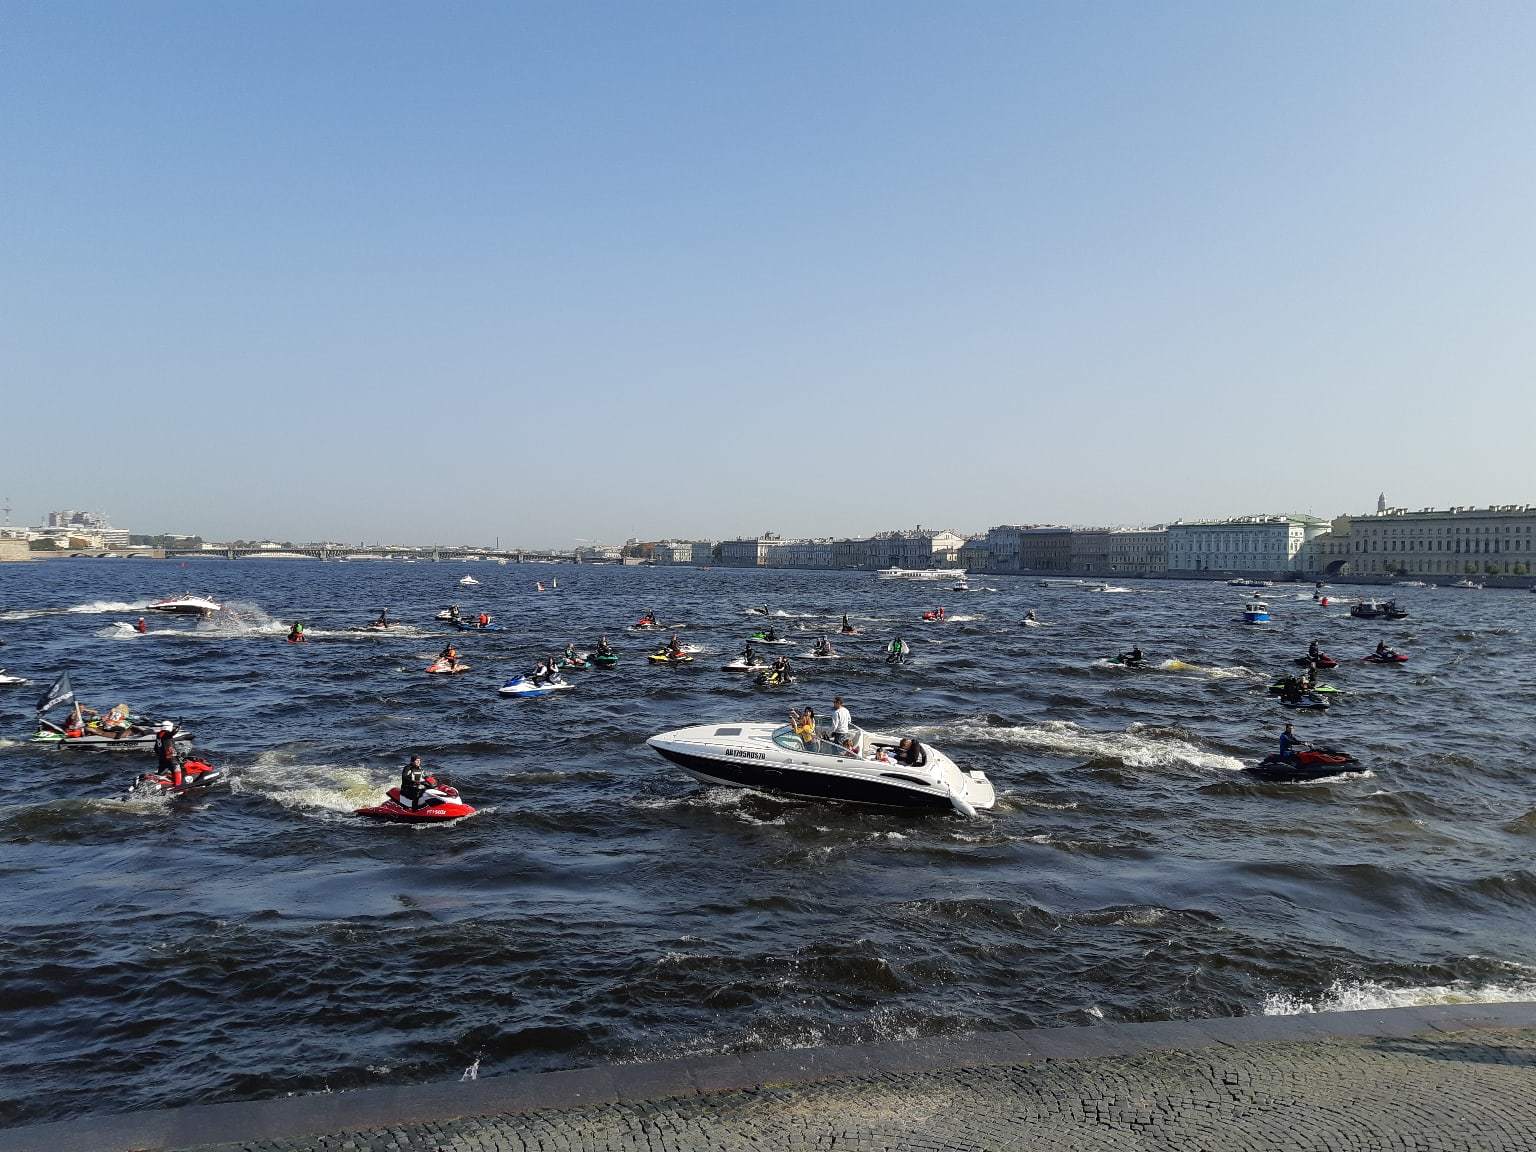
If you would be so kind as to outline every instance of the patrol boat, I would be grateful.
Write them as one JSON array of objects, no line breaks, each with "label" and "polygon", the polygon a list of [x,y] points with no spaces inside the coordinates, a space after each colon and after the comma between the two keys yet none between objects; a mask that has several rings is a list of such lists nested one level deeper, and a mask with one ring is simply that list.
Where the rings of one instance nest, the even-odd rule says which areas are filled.
[{"label": "patrol boat", "polygon": [[[933,746],[917,742],[917,764],[904,766],[893,762],[900,737],[850,729],[855,751],[851,754],[829,739],[802,740],[788,725],[748,722],[697,725],[657,734],[646,741],[658,753],[703,783],[752,788],[786,795],[910,809],[951,810],[968,817],[995,804],[994,788],[982,771],[962,771],[949,757]],[[890,756],[890,763],[874,759],[882,748]]]}]

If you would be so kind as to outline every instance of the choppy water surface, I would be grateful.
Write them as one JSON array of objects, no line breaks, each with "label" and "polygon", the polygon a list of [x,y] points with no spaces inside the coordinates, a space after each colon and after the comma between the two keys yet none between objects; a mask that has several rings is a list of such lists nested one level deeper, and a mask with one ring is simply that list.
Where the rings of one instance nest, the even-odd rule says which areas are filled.
[{"label": "choppy water surface", "polygon": [[[1155,581],[1103,592],[984,577],[965,594],[871,575],[474,565],[58,561],[0,569],[0,665],[40,683],[0,691],[0,761],[12,786],[0,823],[1,1123],[91,1111],[454,1078],[478,1059],[482,1074],[700,1053],[911,1037],[969,1030],[1536,995],[1532,684],[1528,593],[1395,589],[1412,618],[1393,624],[1348,619],[1346,601],[1321,609],[1302,586],[1271,589],[1273,626],[1240,626],[1241,589]],[[837,692],[867,727],[916,731],[996,783],[1000,805],[977,820],[913,816],[700,787],[643,747],[654,731],[705,720],[776,718],[802,702],[826,711]],[[35,696],[65,668],[85,701],[177,716],[196,731],[198,751],[239,774],[234,791],[194,804],[115,800],[148,754],[64,752],[26,744]],[[1286,714],[1263,689],[1314,636],[1339,658],[1363,656],[1382,635],[1413,656],[1402,669],[1347,663],[1330,678],[1347,692],[1327,716],[1293,715],[1303,735],[1351,749],[1372,772],[1308,785],[1255,785],[1237,770],[1270,750]],[[770,694],[717,669],[753,627],[745,608],[766,602],[785,628],[834,626],[843,611],[864,631],[833,667],[800,666],[800,686]],[[364,823],[350,812],[380,797],[411,750],[446,772],[480,813],[455,825],[411,828]],[[542,652],[606,632],[625,657],[616,671],[577,673],[577,691],[541,700],[500,699],[494,689]],[[493,612],[509,631],[459,638],[471,673],[450,679],[421,672],[446,636],[431,615],[450,601]],[[650,607],[709,651],[686,670],[645,665],[646,636],[624,626]],[[230,607],[209,624],[155,618],[146,637],[124,626],[149,599],[186,590],[210,593]],[[402,635],[353,633],[384,605],[412,625]],[[877,653],[897,630],[914,644],[913,664],[889,670]],[[1131,672],[1101,661],[1135,640],[1159,666]],[[311,644],[283,643],[292,618],[309,623]],[[950,608],[946,625],[915,622],[935,602]],[[1047,626],[1017,626],[1031,606]]]}]

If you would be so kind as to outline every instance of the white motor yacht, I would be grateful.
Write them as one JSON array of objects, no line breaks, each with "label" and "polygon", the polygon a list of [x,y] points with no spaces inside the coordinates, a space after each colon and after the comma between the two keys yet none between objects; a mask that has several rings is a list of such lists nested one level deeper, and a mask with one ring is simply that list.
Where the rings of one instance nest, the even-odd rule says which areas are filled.
[{"label": "white motor yacht", "polygon": [[[705,783],[752,788],[789,795],[913,809],[950,809],[968,817],[995,805],[994,787],[981,771],[963,771],[939,749],[916,741],[918,764],[903,765],[893,762],[900,738],[852,729],[856,752],[853,756],[829,740],[802,741],[786,724],[746,723],[698,725],[658,734],[646,742],[662,756]],[[882,748],[890,755],[892,763],[873,759]]]},{"label": "white motor yacht", "polygon": [[184,595],[177,597],[168,597],[148,605],[148,610],[165,613],[207,617],[222,610],[221,605],[204,596]]}]

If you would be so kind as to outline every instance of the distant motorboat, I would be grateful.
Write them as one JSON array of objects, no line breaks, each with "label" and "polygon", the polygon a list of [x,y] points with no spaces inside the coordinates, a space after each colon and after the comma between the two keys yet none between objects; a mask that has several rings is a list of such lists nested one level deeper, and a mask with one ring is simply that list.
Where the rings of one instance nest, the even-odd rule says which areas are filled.
[{"label": "distant motorboat", "polygon": [[476,578],[470,575],[467,575],[459,580],[458,584],[467,586],[476,585],[480,583]]},{"label": "distant motorboat", "polygon": [[903,579],[929,581],[964,581],[967,574],[965,569],[954,568],[944,569],[904,569],[895,567],[880,570],[877,574],[880,579]]},{"label": "distant motorboat", "polygon": [[1268,605],[1259,601],[1251,601],[1244,606],[1242,619],[1243,623],[1251,625],[1268,624],[1271,620]]},{"label": "distant motorboat", "polygon": [[147,610],[171,614],[192,615],[207,617],[222,610],[222,606],[206,597],[191,595],[177,597],[170,597],[153,603],[147,606]]},{"label": "distant motorboat", "polygon": [[1228,586],[1239,587],[1267,588],[1272,586],[1272,582],[1267,580],[1242,578],[1237,578],[1227,581]]}]

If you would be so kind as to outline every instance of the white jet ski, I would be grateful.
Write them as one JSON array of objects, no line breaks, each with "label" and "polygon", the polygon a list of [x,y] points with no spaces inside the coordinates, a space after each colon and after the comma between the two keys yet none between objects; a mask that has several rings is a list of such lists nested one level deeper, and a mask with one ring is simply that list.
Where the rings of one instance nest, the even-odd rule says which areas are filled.
[{"label": "white jet ski", "polygon": [[3,669],[0,669],[0,686],[11,685],[22,685],[29,682],[26,678],[9,675],[5,673]]},{"label": "white jet ski", "polygon": [[500,694],[509,696],[530,697],[545,696],[572,689],[574,684],[559,678],[536,685],[530,677],[524,676],[507,682],[498,690]]},{"label": "white jet ski", "polygon": [[749,664],[743,657],[739,656],[730,662],[722,666],[722,670],[732,672],[766,672],[770,666],[768,662],[759,660]]}]

